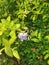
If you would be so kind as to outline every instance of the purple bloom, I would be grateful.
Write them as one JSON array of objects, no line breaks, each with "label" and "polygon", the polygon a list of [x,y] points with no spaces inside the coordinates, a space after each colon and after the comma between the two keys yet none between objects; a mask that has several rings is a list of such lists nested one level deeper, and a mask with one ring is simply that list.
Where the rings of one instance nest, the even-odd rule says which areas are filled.
[{"label": "purple bloom", "polygon": [[27,36],[27,33],[19,33],[18,36],[21,41],[22,41],[26,40]]}]

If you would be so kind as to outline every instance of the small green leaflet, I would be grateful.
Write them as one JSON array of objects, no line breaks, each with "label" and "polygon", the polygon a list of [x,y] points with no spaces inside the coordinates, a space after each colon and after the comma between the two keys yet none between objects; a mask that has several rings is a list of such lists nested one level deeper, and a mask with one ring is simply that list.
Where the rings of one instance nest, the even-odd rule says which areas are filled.
[{"label": "small green leaflet", "polygon": [[9,15],[7,18],[7,21],[9,21],[9,23],[11,19]]},{"label": "small green leaflet", "polygon": [[11,39],[10,38],[9,43],[10,45],[15,42],[16,38],[16,36],[15,31],[11,31],[10,33]]},{"label": "small green leaflet", "polygon": [[19,54],[17,50],[13,50],[13,54],[15,58],[16,57],[19,61],[20,59],[20,58]]},{"label": "small green leaflet", "polygon": [[49,65],[49,60],[47,62]]},{"label": "small green leaflet", "polygon": [[13,57],[13,53],[11,48],[9,47],[5,47],[5,52],[8,56]]},{"label": "small green leaflet", "polygon": [[49,59],[49,54],[46,54],[44,57],[45,61],[48,57]]}]

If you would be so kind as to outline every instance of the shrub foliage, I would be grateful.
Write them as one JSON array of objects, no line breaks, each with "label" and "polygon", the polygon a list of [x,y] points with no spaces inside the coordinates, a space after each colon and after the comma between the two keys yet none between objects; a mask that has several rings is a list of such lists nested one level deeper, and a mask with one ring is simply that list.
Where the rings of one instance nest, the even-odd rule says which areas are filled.
[{"label": "shrub foliage", "polygon": [[[5,55],[5,54],[9,57],[13,59],[14,60],[15,58],[17,63],[17,60],[19,64],[22,65],[49,65],[49,1],[47,0],[0,0],[0,57],[1,57],[0,59],[2,62],[3,63],[0,62],[1,65],[3,64],[4,65],[4,63],[5,62],[5,64],[6,65],[10,64],[11,65],[12,65],[12,61],[11,64],[10,61],[2,61],[3,59],[2,58],[2,54]],[[27,36],[24,34],[27,33]],[[20,33],[20,37],[18,36]],[[8,64],[6,64],[8,62],[9,62]]]}]

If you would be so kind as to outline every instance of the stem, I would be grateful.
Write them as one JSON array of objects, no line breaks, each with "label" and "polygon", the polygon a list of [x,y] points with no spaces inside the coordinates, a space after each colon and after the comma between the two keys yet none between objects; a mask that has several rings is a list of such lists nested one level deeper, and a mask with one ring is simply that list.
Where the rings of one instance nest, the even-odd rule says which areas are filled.
[{"label": "stem", "polygon": [[1,53],[5,48],[5,47],[1,49],[0,50]]}]

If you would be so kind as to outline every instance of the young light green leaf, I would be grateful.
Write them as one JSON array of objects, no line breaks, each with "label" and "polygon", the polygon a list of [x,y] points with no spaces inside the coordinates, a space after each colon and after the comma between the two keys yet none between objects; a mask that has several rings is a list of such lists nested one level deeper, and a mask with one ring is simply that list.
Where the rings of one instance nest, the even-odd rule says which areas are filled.
[{"label": "young light green leaf", "polygon": [[4,25],[6,23],[6,19],[1,19],[2,24]]},{"label": "young light green leaf", "polygon": [[40,34],[39,32],[38,37],[41,42],[41,33]]},{"label": "young light green leaf", "polygon": [[7,18],[7,21],[9,21],[9,23],[11,19],[9,15]]},{"label": "young light green leaf", "polygon": [[10,45],[15,42],[16,38],[16,36],[15,31],[11,31],[10,33],[11,39],[10,37],[9,43]]},{"label": "young light green leaf", "polygon": [[15,31],[11,31],[9,35],[12,37],[14,36],[15,37],[16,36]]},{"label": "young light green leaf", "polygon": [[32,36],[36,36],[37,38],[38,30],[36,30],[31,33]]},{"label": "young light green leaf", "polygon": [[19,54],[17,50],[13,50],[13,54],[15,58],[16,57],[19,61],[20,59],[20,58]]},{"label": "young light green leaf", "polygon": [[49,42],[49,35],[45,36],[45,40],[46,38]]},{"label": "young light green leaf", "polygon": [[16,24],[16,29],[19,29],[20,28],[20,24]]},{"label": "young light green leaf", "polygon": [[33,21],[37,18],[34,16],[33,19]]},{"label": "young light green leaf", "polygon": [[49,65],[49,60],[47,62]]},{"label": "young light green leaf", "polygon": [[2,41],[3,41],[3,45],[7,46],[8,48],[9,44],[9,41],[7,39],[3,38]]},{"label": "young light green leaf", "polygon": [[0,37],[3,33],[3,31],[0,31]]},{"label": "young light green leaf", "polygon": [[5,52],[8,56],[13,57],[13,53],[11,48],[9,47],[5,47]]},{"label": "young light green leaf", "polygon": [[15,41],[16,39],[17,38],[13,36],[9,41],[9,45],[13,44]]},{"label": "young light green leaf", "polygon": [[40,41],[36,38],[32,38],[31,40],[35,42],[39,42]]},{"label": "young light green leaf", "polygon": [[46,54],[44,57],[45,61],[48,57],[49,59],[49,54]]},{"label": "young light green leaf", "polygon": [[43,56],[44,55],[49,52],[48,50],[46,50],[43,52]]}]

